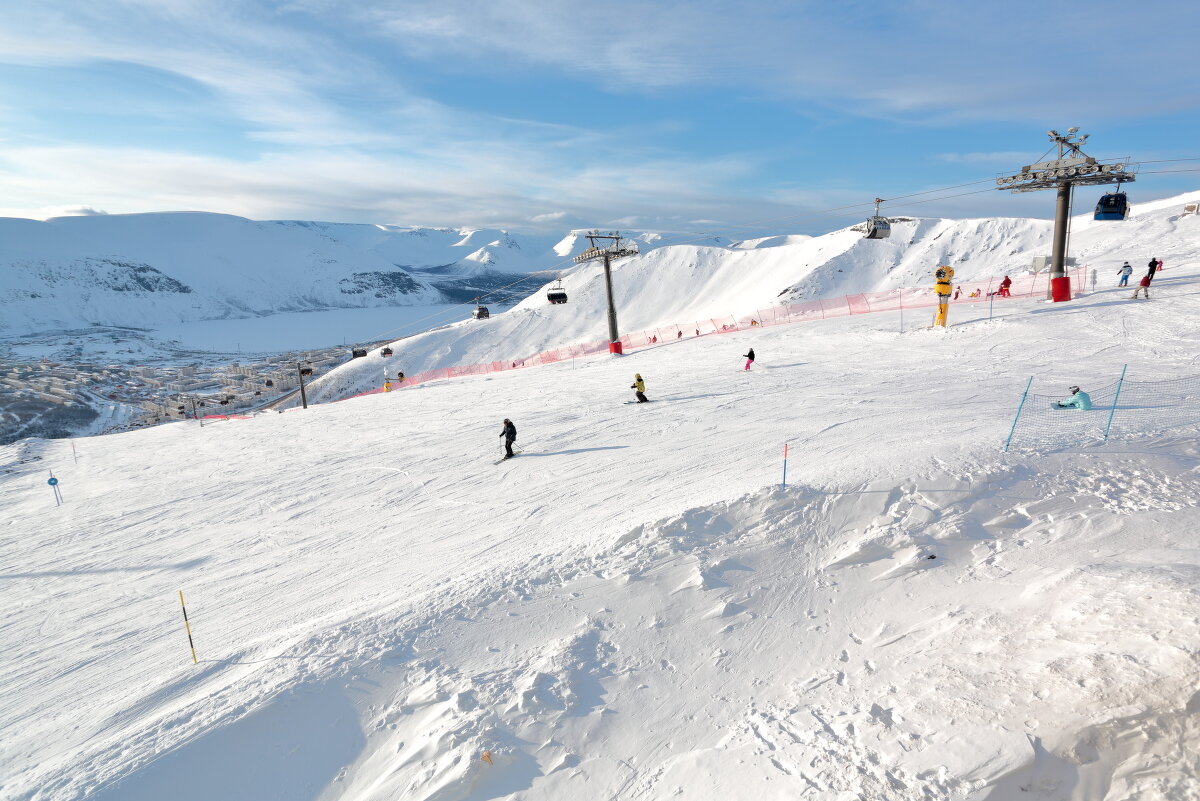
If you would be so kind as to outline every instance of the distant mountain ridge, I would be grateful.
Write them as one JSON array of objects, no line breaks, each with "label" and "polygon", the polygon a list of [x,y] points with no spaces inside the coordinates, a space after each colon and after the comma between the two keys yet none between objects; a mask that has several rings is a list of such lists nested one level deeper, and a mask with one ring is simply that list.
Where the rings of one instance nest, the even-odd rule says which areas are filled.
[{"label": "distant mountain ridge", "polygon": [[[242,318],[294,311],[375,306],[404,306],[459,302],[509,286],[500,302],[515,302],[551,277],[549,273],[521,280],[530,273],[554,268],[587,245],[573,232],[563,236],[521,235],[498,229],[445,229],[285,220],[255,221],[230,215],[195,212],[60,217],[42,221],[0,217],[0,336],[97,325],[153,328],[160,325],[206,319]],[[643,235],[646,243],[658,235]]]}]

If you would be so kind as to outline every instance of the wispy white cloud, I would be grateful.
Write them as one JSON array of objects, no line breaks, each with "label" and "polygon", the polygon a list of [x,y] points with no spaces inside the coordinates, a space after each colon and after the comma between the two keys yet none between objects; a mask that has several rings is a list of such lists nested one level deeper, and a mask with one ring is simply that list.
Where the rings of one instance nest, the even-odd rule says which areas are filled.
[{"label": "wispy white cloud", "polygon": [[[443,146],[435,155],[418,154],[408,159],[349,152],[336,154],[321,150],[268,155],[249,161],[202,155],[165,153],[145,150],[86,147],[13,148],[0,153],[0,180],[27,204],[2,210],[15,216],[45,216],[42,209],[76,200],[116,213],[170,209],[227,212],[254,218],[284,217],[447,226],[462,225],[560,228],[565,220],[604,225],[617,207],[647,219],[674,220],[714,212],[712,216],[779,211],[768,201],[736,201],[718,178],[737,167],[726,163],[648,161],[628,162],[610,169],[567,171],[560,162],[543,160],[536,152],[514,147],[482,154]],[[555,212],[544,212],[553,203]]]},{"label": "wispy white cloud", "polygon": [[[724,0],[670,0],[649,4],[627,0],[610,0],[600,15],[592,2],[563,0],[549,7],[538,0],[510,0],[502,4],[465,0],[384,0],[355,5],[349,12],[364,28],[380,31],[411,56],[432,59],[456,58],[515,69],[548,65],[591,76],[602,85],[650,90],[687,85],[729,86],[746,93],[783,98],[804,98],[864,115],[954,118],[1037,119],[1048,115],[1120,117],[1129,98],[1146,110],[1177,108],[1181,100],[1179,86],[1159,80],[1163,74],[1187,75],[1198,16],[1182,14],[1176,4],[1143,4],[1134,15],[1122,1],[1096,0],[1082,16],[1075,8],[1022,0],[999,4],[948,4],[939,0],[826,3],[802,0],[784,5],[768,0],[729,3]],[[1121,51],[1131,55],[1112,68],[1111,55],[1095,43],[1111,41],[1115,25],[1120,29]],[[304,6],[316,16],[328,11],[325,3]],[[1200,102],[1194,91],[1184,93],[1193,108]],[[1046,36],[1054,36],[1055,47],[1045,47]]]},{"label": "wispy white cloud", "polygon": [[[600,129],[469,110],[423,95],[387,55],[396,49],[437,69],[509,74],[535,91],[545,70],[561,71],[613,92],[665,96],[679,88],[726,92],[793,105],[812,119],[845,113],[924,124],[972,118],[1049,119],[1052,125],[1088,121],[1071,115],[1120,115],[1134,96],[1141,109],[1194,107],[1200,100],[1157,76],[1188,73],[1193,22],[1151,7],[1120,23],[1125,50],[1154,49],[1153,58],[1130,58],[1100,81],[1074,80],[1052,85],[1045,78],[1063,65],[1092,63],[1098,56],[1084,42],[1107,31],[1104,14],[1118,5],[1101,0],[1082,21],[1068,9],[1037,7],[1039,30],[1069,29],[1076,35],[1052,55],[1026,29],[1030,0],[998,5],[951,6],[931,0],[841,3],[698,0],[646,4],[612,0],[599,15],[594,4],[568,0],[549,5],[531,0],[370,0],[350,5],[330,0],[113,0],[102,5],[78,0],[50,0],[8,8],[0,34],[0,62],[33,65],[123,63],[168,73],[205,88],[239,128],[245,149],[235,157],[214,142],[178,146],[169,141],[123,148],[93,144],[86,130],[59,137],[58,147],[13,135],[24,126],[21,109],[0,109],[0,173],[10,211],[79,204],[117,212],[181,208],[227,211],[253,217],[288,216],[447,225],[553,226],[565,222],[596,225],[627,216],[681,225],[690,220],[772,218],[792,212],[863,202],[861,189],[789,188],[784,180],[764,181],[765,156],[739,152],[701,157],[651,148],[649,133],[686,130],[687,122],[641,119]],[[1032,153],[943,153],[943,164],[1024,164]]]}]

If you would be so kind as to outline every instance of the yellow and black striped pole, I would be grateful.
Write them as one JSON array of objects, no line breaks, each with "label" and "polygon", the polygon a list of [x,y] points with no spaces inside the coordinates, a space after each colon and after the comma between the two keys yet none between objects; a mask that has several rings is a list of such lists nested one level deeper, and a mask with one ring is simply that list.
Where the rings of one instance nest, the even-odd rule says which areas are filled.
[{"label": "yellow and black striped pole", "polygon": [[185,623],[185,629],[186,629],[194,664],[198,663],[190,626],[187,614],[182,591],[180,589],[179,594],[179,598]]}]

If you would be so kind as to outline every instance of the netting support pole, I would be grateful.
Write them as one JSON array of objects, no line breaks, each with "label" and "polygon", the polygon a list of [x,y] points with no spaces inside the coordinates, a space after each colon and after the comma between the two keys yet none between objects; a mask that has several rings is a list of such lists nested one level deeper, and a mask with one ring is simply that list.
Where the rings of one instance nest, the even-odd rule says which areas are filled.
[{"label": "netting support pole", "polygon": [[1107,441],[1117,405],[1127,368],[1127,364],[1123,366],[1122,373],[1118,381],[1113,403],[1107,423],[1104,435],[1104,441]]},{"label": "netting support pole", "polygon": [[1019,417],[1025,402],[1028,396],[1032,381],[1032,375],[1028,380],[1027,385],[1020,402],[1007,440],[1003,451],[1007,452],[1011,443]]}]

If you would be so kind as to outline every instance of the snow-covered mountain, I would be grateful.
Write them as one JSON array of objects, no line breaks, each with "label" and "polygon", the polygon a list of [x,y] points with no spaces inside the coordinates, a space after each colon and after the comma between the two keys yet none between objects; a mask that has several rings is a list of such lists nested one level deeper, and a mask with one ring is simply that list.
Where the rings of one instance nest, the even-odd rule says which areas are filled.
[{"label": "snow-covered mountain", "polygon": [[[636,331],[734,315],[799,300],[933,284],[932,272],[939,263],[954,266],[957,281],[1028,272],[1035,257],[1049,255],[1053,223],[1042,219],[908,219],[895,222],[888,240],[865,240],[857,226],[814,237],[782,236],[744,242],[730,247],[679,245],[661,247],[614,262],[614,289],[621,331]],[[606,337],[606,296],[602,267],[596,262],[573,269],[562,281],[571,301],[564,305],[549,305],[544,292],[535,292],[511,310],[485,320],[456,323],[390,344],[396,354],[391,361],[409,374],[440,367],[522,359],[538,352]],[[1155,255],[1168,265],[1200,259],[1200,215],[1183,215],[1183,204],[1200,198],[1198,193],[1138,205],[1130,218],[1122,222],[1095,222],[1088,214],[1073,218],[1070,252],[1079,264],[1094,268],[1108,281],[1126,259],[1139,269]],[[376,358],[348,363],[322,378],[313,391],[316,399],[334,400],[378,387],[382,375]]]},{"label": "snow-covered mountain", "polygon": [[[203,426],[190,422],[72,441],[28,440],[0,447],[0,782],[4,801],[559,801],[567,799],[994,801],[1192,801],[1200,796],[1200,467],[1199,428],[1137,429],[1138,408],[1120,409],[1121,434],[1065,451],[1001,452],[1028,376],[1041,393],[1108,384],[1123,370],[1140,382],[1200,372],[1200,263],[1195,220],[1149,215],[1093,235],[1125,238],[1114,257],[1163,256],[1151,301],[1132,301],[1108,270],[1098,291],[1061,305],[1015,297],[996,320],[900,332],[894,312],[743,331],[648,348],[619,359],[597,357]],[[621,269],[628,315],[755,302],[807,276],[780,248],[758,248],[725,265],[697,249],[628,261]],[[511,327],[463,326],[477,341],[507,337],[513,350],[536,350],[548,337],[538,316],[565,310],[523,308]],[[514,420],[523,454],[499,463],[502,418]],[[651,404],[623,405],[634,371],[645,377]],[[736,357],[750,346],[760,361],[746,374]],[[781,487],[783,443],[792,445],[786,487]],[[62,507],[46,484],[49,469],[61,481]],[[179,606],[184,593],[197,665]],[[753,258],[778,260],[778,276]],[[459,335],[464,353],[484,348]]]},{"label": "snow-covered mountain", "polygon": [[[570,266],[570,256],[587,246],[576,233],[561,237],[520,236],[500,230],[434,229],[292,221],[253,221],[235,216],[205,213],[155,213],[64,217],[41,221],[0,217],[0,336],[99,325],[153,328],[193,320],[251,317],[291,311],[372,306],[408,306],[460,301],[512,283],[526,273]],[[524,292],[546,280],[544,276],[529,281]],[[650,248],[657,235],[640,235]]]}]

